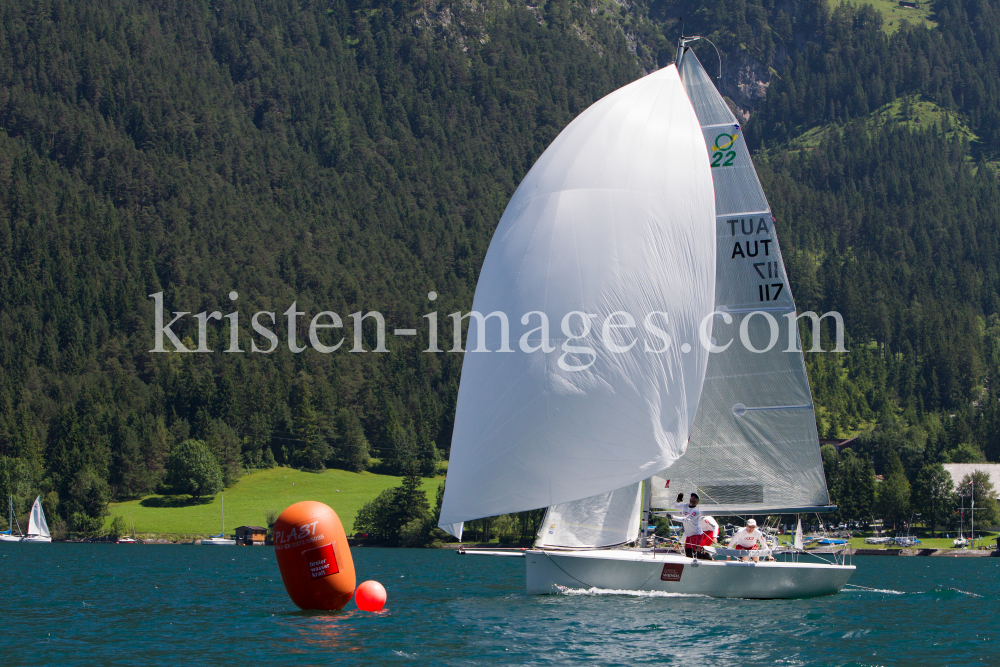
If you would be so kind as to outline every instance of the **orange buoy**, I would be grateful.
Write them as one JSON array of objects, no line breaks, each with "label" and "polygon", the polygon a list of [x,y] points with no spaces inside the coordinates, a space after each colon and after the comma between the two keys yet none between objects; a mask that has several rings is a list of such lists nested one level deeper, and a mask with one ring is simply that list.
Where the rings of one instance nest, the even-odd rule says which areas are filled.
[{"label": "orange buoy", "polygon": [[368,580],[359,585],[355,593],[355,601],[359,609],[363,611],[374,612],[380,611],[384,607],[387,596],[385,589],[380,583],[372,580]]},{"label": "orange buoy", "polygon": [[279,517],[274,527],[274,544],[276,557],[285,588],[294,604],[304,610],[340,610],[349,602],[355,590],[356,580],[353,562],[343,526],[334,510],[325,504],[313,501],[303,501],[288,507]]}]

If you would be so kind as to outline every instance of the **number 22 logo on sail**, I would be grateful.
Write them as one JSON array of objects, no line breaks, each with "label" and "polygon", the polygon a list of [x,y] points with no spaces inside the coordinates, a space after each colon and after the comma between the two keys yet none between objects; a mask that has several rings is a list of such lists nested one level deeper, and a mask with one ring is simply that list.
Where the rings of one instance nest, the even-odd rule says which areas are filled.
[{"label": "number 22 logo on sail", "polygon": [[735,150],[730,150],[736,141],[737,135],[733,134],[722,133],[715,138],[714,144],[711,148],[712,154],[711,168],[732,166],[736,155]]}]

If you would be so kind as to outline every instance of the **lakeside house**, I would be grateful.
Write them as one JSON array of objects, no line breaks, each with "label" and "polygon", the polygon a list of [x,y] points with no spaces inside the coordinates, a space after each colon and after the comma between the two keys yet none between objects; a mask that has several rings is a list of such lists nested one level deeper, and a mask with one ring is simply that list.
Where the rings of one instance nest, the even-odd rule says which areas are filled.
[{"label": "lakeside house", "polygon": [[851,448],[859,436],[856,435],[852,437],[844,439],[842,438],[823,438],[819,439],[820,448],[821,447],[828,444],[834,446],[839,453],[845,448]]},{"label": "lakeside house", "polygon": [[267,529],[259,526],[241,526],[236,528],[235,539],[237,545],[262,546],[266,543]]}]

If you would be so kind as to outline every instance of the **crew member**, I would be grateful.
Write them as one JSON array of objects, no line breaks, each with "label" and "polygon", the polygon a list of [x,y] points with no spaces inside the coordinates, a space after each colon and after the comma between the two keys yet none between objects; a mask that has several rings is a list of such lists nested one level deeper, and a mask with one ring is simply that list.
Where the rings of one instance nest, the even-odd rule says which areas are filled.
[{"label": "crew member", "polygon": [[[758,549],[767,549],[768,547],[762,531],[757,529],[757,525],[755,520],[751,518],[747,521],[746,526],[738,531],[730,540],[729,547],[738,550],[752,551]],[[751,557],[755,562],[759,560],[758,556]],[[749,561],[748,557],[744,556],[740,560]]]},{"label": "crew member", "polygon": [[704,535],[703,546],[710,546],[718,539],[719,533],[719,528],[718,524],[714,518],[708,515],[701,516],[701,527]]},{"label": "crew member", "polygon": [[684,528],[684,534],[685,556],[693,558],[699,557],[704,553],[702,549],[705,538],[701,523],[701,513],[697,506],[700,500],[697,493],[691,492],[688,503],[683,502],[684,493],[678,494],[675,507],[681,515],[674,518],[682,523]]}]

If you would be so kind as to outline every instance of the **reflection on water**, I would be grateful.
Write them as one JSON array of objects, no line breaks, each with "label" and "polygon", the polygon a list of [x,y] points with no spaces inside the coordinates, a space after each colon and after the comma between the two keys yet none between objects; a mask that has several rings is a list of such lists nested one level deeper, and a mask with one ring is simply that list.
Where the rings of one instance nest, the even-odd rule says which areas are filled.
[{"label": "reflection on water", "polygon": [[458,558],[452,551],[355,549],[354,556],[359,578],[380,581],[388,591],[388,608],[381,614],[360,613],[352,603],[342,612],[301,612],[287,598],[270,548],[205,549],[189,546],[48,545],[27,549],[15,542],[0,545],[0,586],[7,593],[2,614],[4,632],[19,639],[0,648],[3,665],[63,665],[175,663],[214,665],[236,661],[265,661],[270,665],[429,663],[437,665],[561,664],[792,665],[947,664],[992,663],[1000,568],[1000,559],[857,558],[858,571],[843,594],[808,600],[751,601],[590,590],[543,596],[524,595],[523,562],[518,559]]},{"label": "reflection on water", "polygon": [[363,612],[354,609],[337,612],[322,612],[300,611],[283,614],[275,623],[285,631],[276,633],[275,648],[279,653],[300,653],[327,652],[335,654],[359,652],[363,647],[363,637],[352,629],[352,620]]}]

